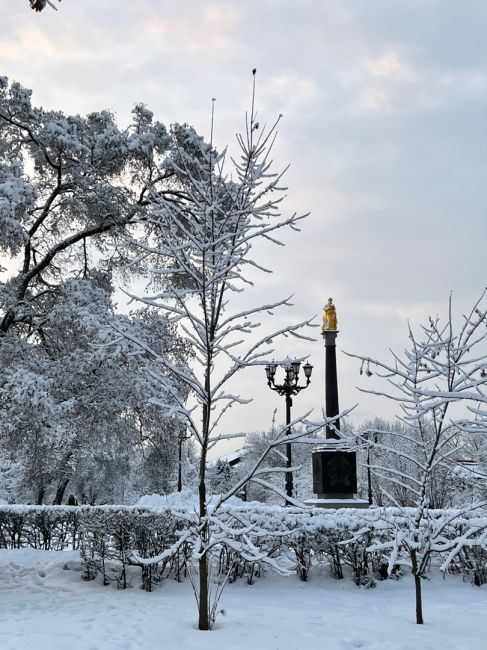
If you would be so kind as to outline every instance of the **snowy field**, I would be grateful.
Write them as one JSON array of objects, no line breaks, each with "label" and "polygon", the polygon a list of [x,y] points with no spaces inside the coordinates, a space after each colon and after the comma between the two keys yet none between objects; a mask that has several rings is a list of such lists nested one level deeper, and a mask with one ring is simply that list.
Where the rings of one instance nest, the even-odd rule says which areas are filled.
[{"label": "snowy field", "polygon": [[103,587],[99,582],[82,582],[77,552],[51,552],[22,549],[18,550],[0,550],[0,649],[5,650],[193,650],[305,650],[317,648],[328,650],[481,650],[487,649],[487,586],[476,588],[456,577],[443,578],[437,574],[424,585],[424,608],[426,624],[418,627],[414,622],[414,598],[412,581],[408,575],[397,581],[380,582],[373,590],[358,589],[349,581],[336,581],[324,573],[313,575],[310,582],[304,583],[294,577],[286,578],[269,575],[250,586],[243,581],[227,586],[221,605],[225,614],[218,616],[216,629],[210,633],[196,630],[196,607],[189,582],[166,581],[152,593],[146,593],[137,587],[119,592],[112,586]]}]

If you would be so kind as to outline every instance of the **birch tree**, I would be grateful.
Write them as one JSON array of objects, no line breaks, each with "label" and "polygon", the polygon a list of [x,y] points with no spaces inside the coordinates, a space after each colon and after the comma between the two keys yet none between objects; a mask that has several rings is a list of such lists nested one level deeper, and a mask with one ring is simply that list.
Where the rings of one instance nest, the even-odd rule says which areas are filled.
[{"label": "birch tree", "polygon": [[[373,450],[369,464],[388,500],[400,508],[400,519],[407,522],[406,533],[403,524],[397,526],[395,513],[389,518],[393,539],[383,547],[390,551],[389,569],[401,560],[401,553],[408,557],[415,585],[416,623],[423,624],[421,581],[425,574],[433,552],[444,552],[450,559],[478,532],[472,529],[459,540],[445,540],[442,533],[451,522],[451,518],[486,505],[480,502],[470,503],[441,518],[429,516],[439,469],[445,480],[453,480],[456,461],[461,455],[464,435],[485,435],[487,428],[487,306],[485,290],[469,312],[457,320],[450,297],[448,316],[443,322],[438,318],[430,318],[418,335],[409,329],[410,347],[401,356],[393,352],[391,363],[357,355],[348,355],[361,360],[361,370],[371,381],[380,382],[378,387],[362,389],[367,393],[393,401],[398,405],[400,428],[395,430],[369,429],[362,433],[363,443]],[[406,501],[400,502],[385,488],[389,484],[398,485]],[[390,460],[381,464],[380,458]],[[382,515],[387,519],[387,508]],[[388,388],[383,388],[385,379]]]}]

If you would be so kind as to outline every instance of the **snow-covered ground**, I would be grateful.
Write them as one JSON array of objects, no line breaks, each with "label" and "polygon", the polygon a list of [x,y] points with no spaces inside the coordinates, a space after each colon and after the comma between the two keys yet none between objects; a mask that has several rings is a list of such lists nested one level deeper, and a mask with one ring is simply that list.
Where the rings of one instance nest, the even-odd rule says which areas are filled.
[{"label": "snow-covered ground", "polygon": [[476,588],[455,577],[444,579],[438,574],[424,584],[424,608],[426,624],[418,627],[414,622],[414,601],[412,580],[408,575],[397,581],[380,582],[373,590],[358,589],[349,580],[335,581],[324,572],[315,572],[309,583],[302,583],[295,577],[287,578],[269,575],[250,586],[241,581],[226,587],[221,605],[225,614],[218,616],[216,629],[210,633],[196,630],[196,607],[189,582],[166,581],[151,594],[136,587],[119,592],[112,586],[103,587],[99,582],[82,582],[77,552],[47,552],[23,549],[18,550],[0,550],[0,649],[5,650],[207,650],[311,650],[315,648],[331,650],[482,650],[487,647],[487,586]]}]

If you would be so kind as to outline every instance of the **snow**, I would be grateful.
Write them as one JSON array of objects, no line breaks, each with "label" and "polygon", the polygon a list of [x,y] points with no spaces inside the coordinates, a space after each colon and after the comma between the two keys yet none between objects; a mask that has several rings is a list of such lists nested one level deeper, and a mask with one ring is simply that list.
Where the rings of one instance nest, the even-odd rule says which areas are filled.
[{"label": "snow", "polygon": [[425,625],[419,626],[414,623],[414,596],[411,576],[379,583],[375,589],[359,589],[349,580],[336,581],[324,570],[315,569],[309,583],[300,582],[295,576],[286,578],[270,574],[250,585],[239,581],[226,587],[221,604],[225,613],[217,618],[216,630],[202,633],[196,629],[196,607],[189,582],[164,581],[152,594],[136,588],[118,592],[113,586],[104,587],[100,582],[82,582],[77,552],[41,551],[25,548],[18,550],[0,550],[0,647],[5,650],[152,650],[159,648],[186,650],[305,650],[321,647],[331,650],[466,650],[482,650],[485,646],[485,613],[487,605],[487,586],[476,588],[454,576],[444,579],[433,570],[432,579],[424,583]]},{"label": "snow", "polygon": [[468,461],[457,461],[457,465],[454,466],[453,471],[457,476],[467,481],[483,480],[487,480],[487,475],[479,463]]},{"label": "snow", "polygon": [[352,506],[360,507],[364,505],[368,507],[368,501],[364,499],[354,498],[348,498],[350,499],[342,498],[332,498],[328,499],[324,498],[310,498],[305,501],[306,505],[326,508],[327,506],[331,508],[335,506],[335,504],[343,504],[344,507],[349,506],[354,507]]},{"label": "snow", "polygon": [[[165,495],[155,494],[141,496],[136,505],[144,508],[157,510],[176,509],[184,510],[189,513],[193,513],[197,512],[199,504],[198,497],[192,490],[184,489],[180,492],[175,492]],[[246,507],[253,507],[245,504],[237,497],[230,497],[227,502],[229,506]],[[208,505],[213,505],[219,502],[220,495],[208,495],[207,502]],[[260,502],[257,506],[263,506]]]},{"label": "snow", "polygon": [[207,466],[212,468],[217,466],[218,461],[221,461],[230,464],[230,465],[235,464],[240,461],[245,449],[241,448],[236,450],[220,456],[212,460],[208,461]]}]

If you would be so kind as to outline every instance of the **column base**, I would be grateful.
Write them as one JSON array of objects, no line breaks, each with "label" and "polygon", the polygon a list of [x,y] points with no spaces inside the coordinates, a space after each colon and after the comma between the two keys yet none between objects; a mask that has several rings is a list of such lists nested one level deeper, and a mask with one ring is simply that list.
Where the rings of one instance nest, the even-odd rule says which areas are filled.
[{"label": "column base", "polygon": [[322,497],[306,499],[304,502],[307,506],[328,509],[355,508],[358,509],[365,509],[369,508],[368,500],[355,498],[351,495],[350,498],[341,498],[336,495],[328,498],[320,498]]}]

